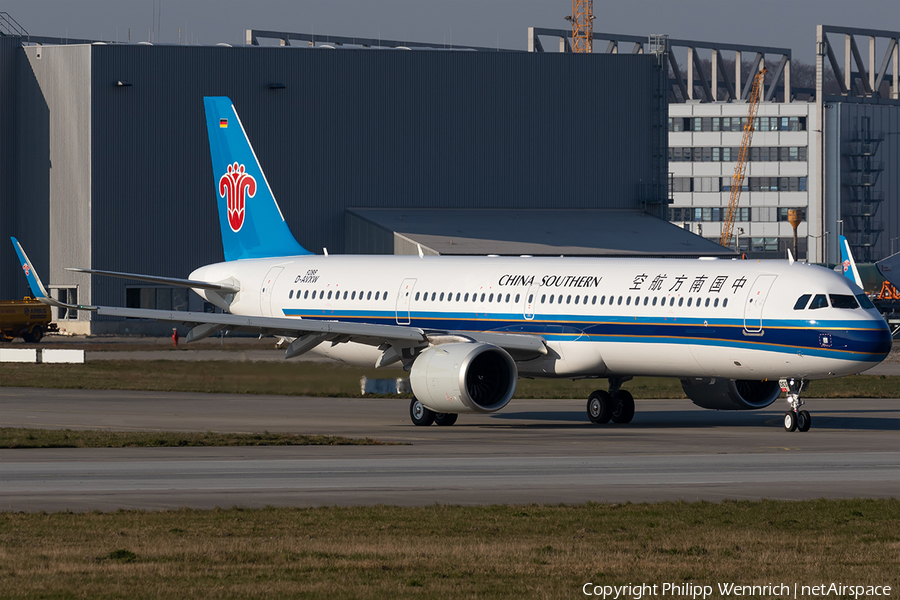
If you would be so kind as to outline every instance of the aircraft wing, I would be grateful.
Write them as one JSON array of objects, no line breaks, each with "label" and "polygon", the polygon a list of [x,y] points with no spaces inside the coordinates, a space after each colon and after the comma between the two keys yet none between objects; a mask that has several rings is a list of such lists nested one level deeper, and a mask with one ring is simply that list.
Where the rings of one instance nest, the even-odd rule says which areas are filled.
[{"label": "aircraft wing", "polygon": [[[293,338],[285,353],[285,359],[301,355],[324,342],[335,344],[351,341],[377,347],[384,352],[375,365],[384,366],[405,358],[412,358],[409,350],[442,343],[479,341],[500,346],[521,360],[535,357],[548,353],[543,338],[537,335],[496,332],[471,332],[428,330],[406,326],[278,317],[246,316],[223,313],[193,312],[66,304],[52,298],[46,290],[19,242],[12,237],[13,244],[19,257],[33,296],[44,304],[71,309],[91,311],[107,316],[153,320],[194,325],[186,337],[187,342],[199,340],[222,331],[234,332],[239,331]],[[99,275],[107,272],[90,271]],[[132,274],[119,274],[130,278]],[[158,278],[159,282],[167,278]]]},{"label": "aircraft wing", "polygon": [[[97,306],[92,308],[100,315],[153,320],[191,324],[195,325],[186,338],[187,342],[202,339],[223,330],[248,332],[291,338],[295,338],[286,351],[285,358],[291,358],[302,354],[323,342],[341,343],[350,341],[384,348],[385,354],[376,366],[382,366],[401,359],[400,350],[449,341],[476,341],[494,344],[522,358],[533,358],[548,353],[543,338],[535,335],[497,332],[472,332],[428,330],[405,326],[277,317],[247,316],[222,313],[209,313]],[[398,349],[396,356],[388,352],[393,347]]]}]

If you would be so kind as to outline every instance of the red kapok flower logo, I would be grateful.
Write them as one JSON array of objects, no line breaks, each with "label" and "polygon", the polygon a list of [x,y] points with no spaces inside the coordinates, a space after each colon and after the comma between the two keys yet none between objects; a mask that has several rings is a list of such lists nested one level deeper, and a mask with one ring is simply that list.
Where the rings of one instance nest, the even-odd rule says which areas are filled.
[{"label": "red kapok flower logo", "polygon": [[222,176],[219,181],[219,192],[220,196],[227,199],[227,211],[229,226],[235,233],[241,230],[244,221],[246,200],[245,195],[251,199],[256,193],[256,182],[252,175],[245,172],[245,166],[236,162],[227,166],[227,173]]}]

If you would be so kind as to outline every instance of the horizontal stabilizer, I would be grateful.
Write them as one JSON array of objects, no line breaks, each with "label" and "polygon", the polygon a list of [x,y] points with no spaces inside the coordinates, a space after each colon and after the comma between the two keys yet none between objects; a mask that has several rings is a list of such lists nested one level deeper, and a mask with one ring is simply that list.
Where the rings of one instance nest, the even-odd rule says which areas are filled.
[{"label": "horizontal stabilizer", "polygon": [[159,284],[190,288],[211,290],[226,293],[235,293],[239,292],[241,288],[233,282],[210,282],[194,280],[147,275],[79,268],[65,268],[70,271],[107,276]]}]

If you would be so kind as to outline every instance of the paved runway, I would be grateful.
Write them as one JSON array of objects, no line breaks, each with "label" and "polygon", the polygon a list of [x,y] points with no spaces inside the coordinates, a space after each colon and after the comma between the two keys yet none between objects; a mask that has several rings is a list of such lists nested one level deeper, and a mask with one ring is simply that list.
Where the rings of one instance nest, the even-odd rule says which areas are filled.
[{"label": "paved runway", "polygon": [[900,497],[900,405],[897,400],[809,400],[814,429],[807,433],[785,433],[780,422],[786,402],[780,400],[768,410],[745,412],[705,411],[684,400],[638,400],[634,423],[595,427],[586,421],[583,400],[516,400],[496,415],[463,415],[453,428],[415,428],[408,422],[408,401],[388,399],[339,399],[299,397],[0,388],[0,426],[86,429],[216,431],[284,431],[364,436],[404,443],[390,446],[0,450],[0,510],[77,510],[139,508],[393,503],[402,505],[549,502],[693,500],[841,497]]}]

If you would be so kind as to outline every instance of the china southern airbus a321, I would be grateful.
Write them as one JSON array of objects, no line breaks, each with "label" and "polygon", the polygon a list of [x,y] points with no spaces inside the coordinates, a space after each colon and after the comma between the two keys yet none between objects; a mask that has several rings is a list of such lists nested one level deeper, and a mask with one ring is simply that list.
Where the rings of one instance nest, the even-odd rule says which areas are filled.
[{"label": "china southern airbus a321", "polygon": [[[313,255],[297,242],[287,226],[230,99],[209,96],[205,107],[225,261],[200,267],[183,279],[78,269],[73,270],[190,288],[227,314],[213,314],[81,305],[70,307],[112,316],[152,319],[193,324],[188,342],[222,331],[254,332],[283,338],[286,360],[310,351],[356,365],[383,367],[398,364],[409,371],[413,395],[409,411],[414,425],[452,425],[460,413],[493,413],[510,403],[519,378],[607,378],[610,387],[592,392],[586,404],[591,423],[630,423],[634,414],[634,399],[622,386],[634,376],[680,377],[686,395],[700,407],[723,410],[761,409],[773,403],[783,389],[790,406],[784,417],[785,430],[808,431],[812,420],[800,397],[810,381],[862,372],[883,360],[891,349],[889,327],[857,284],[832,270],[792,261],[499,257]],[[46,304],[61,305],[48,295],[18,241],[12,239],[34,296]]]}]

